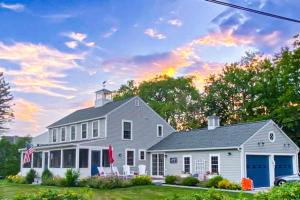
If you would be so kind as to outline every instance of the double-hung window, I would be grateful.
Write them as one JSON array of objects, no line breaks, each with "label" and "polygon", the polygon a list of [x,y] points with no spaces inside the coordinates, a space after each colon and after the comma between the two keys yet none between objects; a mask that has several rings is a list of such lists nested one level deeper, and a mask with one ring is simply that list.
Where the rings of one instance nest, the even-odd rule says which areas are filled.
[{"label": "double-hung window", "polygon": [[70,135],[71,141],[74,141],[76,138],[76,128],[73,124],[73,126],[71,126],[71,132],[70,130],[71,137]]},{"label": "double-hung window", "polygon": [[145,150],[139,150],[139,160],[146,160],[146,155]]},{"label": "double-hung window", "polygon": [[126,152],[126,165],[130,166],[134,166],[135,164],[135,151],[134,149],[130,150],[132,149],[127,149]]},{"label": "double-hung window", "polygon": [[87,137],[87,123],[83,123],[82,125],[81,123],[81,137],[82,139],[86,139]]},{"label": "double-hung window", "polygon": [[52,142],[57,142],[57,131],[58,130],[54,129],[52,131]]},{"label": "double-hung window", "polygon": [[92,131],[93,129],[92,133],[94,139],[95,138],[99,136],[99,121],[93,121],[92,124]]},{"label": "double-hung window", "polygon": [[183,172],[186,174],[191,174],[192,170],[191,169],[191,161],[192,163],[191,158],[191,156],[183,156]]},{"label": "double-hung window", "polygon": [[220,172],[219,166],[220,162],[220,156],[216,154],[214,155],[210,155],[210,170],[212,174],[219,174]]},{"label": "double-hung window", "polygon": [[122,138],[125,140],[132,140],[132,121],[123,120],[122,123]]},{"label": "double-hung window", "polygon": [[66,131],[65,127],[62,127],[61,130],[61,140],[62,142],[66,140]]},{"label": "double-hung window", "polygon": [[157,125],[157,137],[163,137],[163,125],[159,125],[161,124]]}]

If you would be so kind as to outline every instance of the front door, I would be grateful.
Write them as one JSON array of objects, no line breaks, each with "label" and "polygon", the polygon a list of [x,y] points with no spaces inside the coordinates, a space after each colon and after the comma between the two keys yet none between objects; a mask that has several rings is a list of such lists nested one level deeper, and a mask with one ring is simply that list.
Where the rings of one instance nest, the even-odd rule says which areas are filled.
[{"label": "front door", "polygon": [[48,169],[48,152],[45,152],[44,155],[45,156],[44,161],[44,169]]},{"label": "front door", "polygon": [[98,168],[96,167],[100,167],[101,163],[101,151],[99,151],[93,150],[91,154],[91,176],[98,175],[99,171],[98,173]]},{"label": "front door", "polygon": [[164,176],[164,162],[165,162],[164,158],[165,158],[164,154],[152,154],[152,176]]}]

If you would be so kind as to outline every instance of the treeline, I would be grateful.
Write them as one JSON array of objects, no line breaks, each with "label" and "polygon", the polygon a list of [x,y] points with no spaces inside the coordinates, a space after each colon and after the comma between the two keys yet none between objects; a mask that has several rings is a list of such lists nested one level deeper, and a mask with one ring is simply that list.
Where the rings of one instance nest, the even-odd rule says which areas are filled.
[{"label": "treeline", "polygon": [[138,95],[174,127],[179,130],[184,130],[206,126],[206,116],[214,114],[220,116],[223,124],[229,124],[248,121],[253,121],[267,119],[272,119],[279,124],[290,137],[299,144],[300,128],[300,48],[299,35],[294,37],[293,48],[282,48],[280,52],[271,58],[255,53],[246,53],[246,56],[242,58],[240,62],[225,65],[222,72],[216,75],[212,75],[207,79],[203,92],[200,92],[193,84],[193,77],[181,77],[175,78],[164,76],[159,76],[151,80],[144,81],[138,85],[133,81],[129,81],[118,89],[115,95],[114,99],[123,99],[131,96]]}]

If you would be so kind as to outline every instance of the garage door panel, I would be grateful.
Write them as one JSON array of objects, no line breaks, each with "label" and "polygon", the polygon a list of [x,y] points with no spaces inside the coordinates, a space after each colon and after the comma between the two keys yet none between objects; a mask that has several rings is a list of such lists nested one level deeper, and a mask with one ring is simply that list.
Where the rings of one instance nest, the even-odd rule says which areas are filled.
[{"label": "garage door panel", "polygon": [[292,175],[293,173],[293,157],[291,156],[274,156],[275,164],[275,177],[280,176],[288,175]]},{"label": "garage door panel", "polygon": [[269,187],[270,185],[269,165],[269,156],[261,155],[247,155],[246,157],[247,177],[251,178],[253,181],[254,187]]}]

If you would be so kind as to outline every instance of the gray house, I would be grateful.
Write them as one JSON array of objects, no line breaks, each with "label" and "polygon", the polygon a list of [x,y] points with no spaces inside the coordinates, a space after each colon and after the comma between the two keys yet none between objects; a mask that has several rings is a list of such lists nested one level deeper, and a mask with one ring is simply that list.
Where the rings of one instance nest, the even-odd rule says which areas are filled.
[{"label": "gray house", "polygon": [[[219,174],[231,181],[239,183],[243,177],[250,177],[254,183],[254,187],[268,187],[273,185],[274,178],[281,175],[288,175],[295,174],[299,171],[298,166],[298,155],[299,149],[293,141],[271,120],[238,124],[219,127],[219,118],[215,116],[208,117],[208,128],[202,129],[197,129],[186,132],[179,132],[173,133],[149,149],[152,159],[156,160],[157,155],[165,158],[164,163],[164,175],[183,174],[196,174],[213,176]],[[152,173],[157,170],[152,161]]]},{"label": "gray house", "polygon": [[[112,144],[115,163],[121,173],[123,165],[129,165],[132,171],[137,171],[137,165],[146,165],[147,173],[153,177],[163,177],[167,175],[176,175],[185,176],[197,174],[201,178],[214,176],[219,174],[231,181],[239,183],[243,177],[250,177],[254,182],[254,187],[268,187],[272,185],[276,176],[294,174],[298,171],[298,155],[299,149],[287,135],[271,120],[224,126],[220,126],[218,117],[214,116],[208,117],[208,127],[203,129],[197,129],[186,132],[177,132],[139,97],[134,97],[119,101],[112,101],[111,92],[105,89],[96,92],[95,106],[76,111],[48,126],[48,131],[32,140],[35,146],[35,152],[31,163],[23,164],[21,161],[21,174],[25,175],[30,168],[34,168],[40,175],[47,167],[54,175],[63,176],[67,168],[79,169],[82,178],[94,175],[92,166],[102,166],[106,171],[110,171],[108,151],[108,147]],[[24,148],[21,155],[23,159]]]}]

